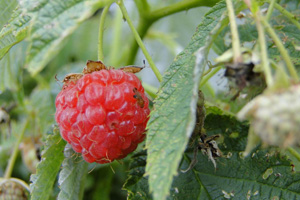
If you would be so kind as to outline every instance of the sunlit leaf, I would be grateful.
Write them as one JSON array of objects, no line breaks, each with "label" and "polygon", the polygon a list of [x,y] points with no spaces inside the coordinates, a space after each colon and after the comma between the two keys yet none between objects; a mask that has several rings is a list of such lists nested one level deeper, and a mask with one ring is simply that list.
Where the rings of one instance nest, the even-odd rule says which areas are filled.
[{"label": "sunlit leaf", "polygon": [[[71,0],[67,1],[55,0],[46,0],[39,2],[28,0],[22,3],[23,11],[33,17],[32,23],[33,23],[30,36],[31,44],[27,60],[28,70],[33,74],[35,74],[42,70],[45,66],[60,50],[64,46],[66,39],[82,22],[88,18],[98,9],[106,5],[111,1],[107,0],[103,1],[95,0]],[[85,42],[83,37],[81,42]],[[35,5],[33,8],[29,5]]]},{"label": "sunlit leaf", "polygon": [[24,40],[27,35],[29,27],[29,23],[31,18],[29,15],[22,13],[22,12],[18,7],[13,13],[10,20],[9,21],[3,29],[1,30],[0,35],[0,59],[8,52],[11,47],[23,40]]}]

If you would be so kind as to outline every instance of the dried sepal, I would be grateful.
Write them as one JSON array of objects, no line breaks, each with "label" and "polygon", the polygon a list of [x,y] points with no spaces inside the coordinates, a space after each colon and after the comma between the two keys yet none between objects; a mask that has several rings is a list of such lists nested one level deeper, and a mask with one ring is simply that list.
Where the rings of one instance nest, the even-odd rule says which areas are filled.
[{"label": "dried sepal", "polygon": [[96,61],[88,60],[86,64],[86,66],[83,70],[82,73],[85,74],[89,74],[95,71],[98,71],[107,69],[107,67],[103,64],[104,63],[100,61]]},{"label": "dried sepal", "polygon": [[121,67],[120,70],[131,73],[137,73],[140,72],[143,68],[144,70],[144,67],[134,66],[124,66],[126,67]]}]

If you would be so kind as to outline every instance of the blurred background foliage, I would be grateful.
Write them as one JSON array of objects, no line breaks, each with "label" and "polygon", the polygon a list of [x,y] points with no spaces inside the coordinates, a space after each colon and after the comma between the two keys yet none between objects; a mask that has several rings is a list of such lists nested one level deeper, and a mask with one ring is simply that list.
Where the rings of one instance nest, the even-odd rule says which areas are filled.
[{"label": "blurred background foliage", "polygon": [[[2,113],[7,113],[10,117],[0,122],[0,177],[3,176],[15,143],[26,120],[29,122],[22,142],[20,146],[21,153],[19,154],[11,176],[19,178],[29,183],[30,175],[35,172],[35,166],[40,156],[46,136],[51,133],[55,124],[54,116],[55,110],[55,98],[63,84],[55,79],[62,80],[66,74],[80,72],[85,65],[87,60],[97,60],[97,46],[100,16],[103,9],[99,9],[85,21],[64,41],[63,48],[56,52],[56,56],[39,73],[32,75],[28,72],[24,64],[27,56],[26,51],[29,45],[29,41],[25,40],[15,45],[0,61],[0,106],[3,112],[0,111],[0,118],[4,118]],[[208,7],[198,7],[174,14],[160,20],[153,24],[144,38],[144,42],[153,59],[161,72],[167,68],[176,56],[189,42],[197,26],[200,22]],[[89,173],[86,180],[85,199],[105,199],[126,199],[127,192],[121,189],[127,177],[129,159],[125,159],[121,163],[115,162],[110,165],[99,165],[93,164],[89,165]],[[127,23],[122,19],[122,15],[117,5],[112,4],[105,22],[104,43],[104,63],[109,66],[119,67],[127,65],[126,58],[130,52],[129,45],[133,37]],[[160,86],[150,67],[146,67],[138,76],[146,83],[155,87]],[[138,12],[133,1],[124,2],[133,21],[136,25],[139,19]],[[160,8],[181,1],[177,0],[151,0],[150,4],[152,9]],[[129,64],[142,66],[145,58],[139,49],[135,62]],[[11,1],[5,8],[13,10],[17,5],[17,1]],[[3,15],[1,28],[11,16]],[[59,191],[56,183],[52,198],[55,199]]]},{"label": "blurred background foliage", "polygon": [[[19,178],[29,183],[30,175],[35,172],[46,137],[52,133],[56,123],[54,119],[55,107],[55,98],[62,86],[61,80],[69,73],[81,72],[87,60],[97,60],[98,55],[97,48],[99,29],[99,23],[102,9],[97,9],[88,19],[83,21],[75,31],[60,43],[60,48],[51,52],[49,62],[36,73],[31,74],[25,64],[29,52],[27,51],[32,41],[28,38],[13,46],[10,50],[0,61],[0,178],[4,175],[6,167],[13,151],[14,145],[26,126],[24,138],[19,146],[20,150],[11,176]],[[176,56],[189,44],[197,26],[201,23],[204,15],[210,7],[197,7],[170,15],[155,22],[148,31],[143,40],[151,56],[159,70],[162,74],[170,66]],[[130,173],[136,173],[129,166],[130,156],[119,162],[114,162],[110,164],[89,164],[87,176],[85,182],[84,199],[108,199],[117,200],[126,199],[128,191],[122,190],[124,184]],[[127,65],[134,65],[143,66],[144,54],[139,49],[133,63],[127,63],[132,56],[130,47],[134,38],[116,3],[111,5],[104,26],[104,63],[108,66],[119,67]],[[200,88],[205,95],[207,108],[212,111],[216,104],[223,111],[218,115],[235,114],[249,99],[239,98],[234,101],[230,100],[234,94],[224,76],[224,70],[222,69]],[[293,28],[286,18],[282,17],[278,11],[274,10],[275,19],[272,23],[277,29],[281,38],[295,38],[285,43],[285,48],[290,48],[291,56],[295,65],[299,69],[300,63],[299,59],[300,55],[299,46],[299,34],[295,33]],[[257,39],[256,27],[247,11],[244,17],[238,19],[240,37],[242,45],[250,48],[254,46]],[[216,56],[231,48],[230,28],[226,27],[216,39],[208,57],[212,64]],[[159,83],[147,62],[146,67],[137,75],[147,87],[156,92]],[[5,23],[10,19],[10,14],[18,4],[17,0],[0,0],[0,8],[7,8],[0,16],[0,28],[6,29]],[[139,13],[134,1],[127,0],[125,5],[135,26],[139,23]],[[148,2],[153,10],[178,3],[184,0],[152,0]],[[288,4],[287,10],[300,14],[299,3],[295,0],[286,0],[281,2]],[[272,40],[268,39],[270,57],[280,63],[278,50],[272,47]],[[133,164],[137,163],[142,166],[143,171],[145,164],[145,154],[135,156]],[[56,180],[51,199],[56,199],[60,189]],[[193,157],[189,148],[182,166],[187,167],[188,156]],[[296,170],[299,170],[300,163],[291,155]],[[135,180],[133,187],[144,186],[145,191],[146,186]],[[137,179],[147,182],[145,177],[139,172]],[[207,171],[213,171],[211,166],[206,164]],[[207,157],[199,156],[203,161],[207,161]],[[142,143],[137,151],[142,150],[144,143]],[[243,146],[246,141],[246,136],[243,136]],[[228,125],[224,121],[222,129]],[[209,125],[214,124],[215,120],[211,120]],[[267,5],[261,7],[266,10]],[[287,24],[283,28],[281,24]],[[28,20],[25,15],[24,21]],[[227,128],[224,132],[229,132]]]}]

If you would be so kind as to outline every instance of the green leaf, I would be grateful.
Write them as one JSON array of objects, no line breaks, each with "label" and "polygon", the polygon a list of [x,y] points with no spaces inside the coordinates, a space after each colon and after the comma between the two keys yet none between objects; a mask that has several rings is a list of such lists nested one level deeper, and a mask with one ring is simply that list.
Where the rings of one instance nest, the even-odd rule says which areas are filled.
[{"label": "green leaf", "polygon": [[147,200],[153,199],[148,189],[148,180],[149,179],[144,176],[146,163],[146,151],[144,150],[133,155],[132,157],[132,161],[130,164],[129,169],[130,169],[129,173],[128,178],[123,187],[128,193],[127,199],[130,200],[138,200],[142,199]]},{"label": "green leaf", "polygon": [[[169,199],[179,199],[192,200],[196,199],[207,200],[231,199],[235,200],[246,199],[300,199],[299,189],[300,185],[300,174],[293,171],[292,164],[287,158],[282,156],[279,152],[270,150],[260,150],[256,149],[249,157],[244,158],[242,154],[245,147],[248,130],[247,124],[239,122],[232,116],[222,114],[222,110],[213,109],[205,120],[205,127],[208,135],[221,134],[225,138],[219,146],[225,156],[217,160],[217,169],[215,169],[212,163],[206,156],[199,152],[197,158],[198,162],[194,168],[185,173],[180,172],[174,179],[171,189]],[[130,166],[130,176],[124,187],[129,191],[128,200],[143,199],[151,200],[147,185],[147,180],[143,175],[144,168],[146,164],[146,156],[145,152],[140,152],[133,157],[134,159]],[[181,163],[180,169],[187,169],[190,164],[193,157],[192,149],[188,149]]]},{"label": "green leaf", "polygon": [[217,34],[228,22],[228,18],[221,18],[222,14],[226,11],[226,3],[223,1],[212,8],[205,16],[204,20],[198,27],[190,43],[183,52],[178,55],[165,73],[163,79],[155,104],[154,109],[151,114],[148,124],[148,130],[146,144],[148,150],[148,154],[146,170],[146,175],[149,175],[149,180],[150,190],[153,194],[154,199],[159,200],[163,200],[167,197],[172,182],[173,176],[177,174],[177,170],[178,166],[191,134],[194,128],[195,122],[196,105],[198,97],[198,86],[201,76],[206,65],[206,58],[213,41]]},{"label": "green leaf", "polygon": [[6,23],[7,23],[10,18],[12,14],[14,9],[16,8],[18,4],[17,0],[0,0],[0,11],[1,9],[0,18],[0,28],[1,30]]},{"label": "green leaf", "polygon": [[33,9],[27,6],[34,5],[35,0],[29,0],[24,7],[25,12],[29,13],[33,18],[33,23],[30,36],[31,44],[29,50],[27,60],[28,70],[33,74],[35,74],[42,70],[45,66],[59,51],[65,45],[65,40],[83,21],[87,19],[98,9],[108,4],[111,0],[102,1],[96,0],[71,0],[67,1],[55,0],[45,0],[39,4]]},{"label": "green leaf", "polygon": [[83,160],[81,156],[74,157],[75,152],[74,152],[69,144],[65,146],[65,157],[66,157],[63,162],[62,169],[62,170],[59,175],[59,179],[58,182],[61,190],[58,196],[58,200],[63,200],[67,199],[78,200],[82,199],[85,184],[85,180],[87,176],[87,163]]},{"label": "green leaf", "polygon": [[11,47],[23,40],[27,36],[29,25],[31,18],[30,16],[24,13],[22,13],[21,9],[17,8],[13,13],[10,20],[6,26],[1,30],[0,35],[0,59],[8,52]]},{"label": "green leaf", "polygon": [[66,143],[61,137],[57,127],[55,128],[52,134],[47,137],[47,139],[44,151],[42,153],[42,158],[40,162],[37,167],[37,173],[31,176],[31,182],[30,186],[31,194],[31,200],[42,200],[40,199],[47,200],[52,192],[53,185],[56,180],[57,176],[64,158],[63,151]]}]

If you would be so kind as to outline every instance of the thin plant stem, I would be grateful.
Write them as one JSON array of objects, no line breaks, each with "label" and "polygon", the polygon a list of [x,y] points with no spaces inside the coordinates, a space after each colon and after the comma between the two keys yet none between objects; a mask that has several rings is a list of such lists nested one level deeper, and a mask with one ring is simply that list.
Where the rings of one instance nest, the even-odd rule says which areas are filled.
[{"label": "thin plant stem", "polygon": [[270,1],[270,6],[268,7],[268,11],[266,15],[266,20],[269,21],[273,12],[275,3],[276,3],[276,0],[270,0],[271,2]]},{"label": "thin plant stem", "polygon": [[27,126],[29,122],[29,120],[27,119],[23,126],[22,130],[14,147],[13,152],[9,160],[9,162],[7,166],[4,174],[4,178],[10,178],[12,173],[15,162],[16,161],[19,150],[19,146],[21,142],[23,139]]},{"label": "thin plant stem", "polygon": [[300,80],[299,79],[298,75],[293,63],[292,62],[287,50],[285,48],[283,44],[279,38],[276,33],[267,21],[261,15],[261,21],[265,28],[267,32],[274,42],[280,52],[282,56],[282,57],[286,63],[286,65],[289,71],[292,78],[296,81]]},{"label": "thin plant stem", "polygon": [[240,46],[240,42],[238,32],[238,30],[235,18],[235,14],[232,1],[230,0],[226,0],[227,9],[228,11],[228,15],[230,23],[230,27],[232,39],[232,44],[233,54],[233,60],[235,64],[241,63],[242,61],[241,51]]},{"label": "thin plant stem", "polygon": [[134,0],[135,3],[139,13],[140,17],[142,17],[143,18],[148,16],[150,11],[150,6],[147,1],[148,0]]},{"label": "thin plant stem", "polygon": [[[288,11],[280,5],[278,3],[274,3],[274,7],[286,17],[300,30],[300,26],[299,19],[296,18],[298,17]],[[274,0],[267,0],[267,2],[272,3],[270,2]]]},{"label": "thin plant stem", "polygon": [[136,41],[144,54],[152,70],[156,76],[159,82],[163,81],[162,80],[162,76],[158,69],[155,65],[143,42],[140,36],[134,26],[129,16],[125,6],[123,0],[121,0],[117,2],[123,14],[123,15],[127,22],[136,40]]},{"label": "thin plant stem", "polygon": [[300,161],[300,153],[296,151],[296,150],[291,147],[288,147],[287,149],[289,152],[290,153],[299,161]]},{"label": "thin plant stem", "polygon": [[104,57],[103,48],[103,39],[104,31],[104,27],[106,16],[108,12],[111,5],[110,3],[109,5],[105,6],[102,12],[100,19],[99,27],[98,44],[98,60],[99,60],[103,61]]},{"label": "thin plant stem", "polygon": [[201,6],[213,6],[218,2],[221,0],[208,0],[210,1],[204,0],[184,0],[179,2],[162,8],[155,10],[150,13],[149,12],[148,18],[150,18],[154,20],[157,20],[166,16],[179,12],[193,8]]},{"label": "thin plant stem", "polygon": [[204,76],[204,77],[201,81],[199,85],[199,89],[200,88],[204,85],[205,85],[208,80],[213,76],[220,70],[222,69],[222,67],[218,67],[214,69],[213,68],[212,73],[211,71],[208,75]]},{"label": "thin plant stem", "polygon": [[[189,9],[197,7],[204,6],[210,7],[215,5],[216,3],[220,1],[221,0],[183,0],[177,3],[154,10],[150,12],[150,8],[148,4],[147,5],[146,0],[135,0],[139,12],[140,18],[137,27],[137,31],[142,39],[143,38],[144,38],[147,33],[148,29],[150,28],[153,23],[160,19],[173,14],[176,13],[189,10]],[[126,64],[129,65],[133,63],[135,59],[138,49],[138,45],[136,41],[132,40],[130,43],[130,50]]]},{"label": "thin plant stem", "polygon": [[112,44],[110,50],[110,56],[109,61],[110,65],[115,66],[116,66],[117,62],[118,54],[121,46],[120,46],[122,30],[121,31],[122,19],[122,15],[121,11],[117,10],[115,13],[113,24],[113,29],[114,27],[113,34],[113,38]]},{"label": "thin plant stem", "polygon": [[260,48],[262,63],[262,65],[266,79],[267,86],[269,86],[269,87],[273,85],[273,80],[272,73],[270,68],[270,64],[269,62],[267,49],[266,44],[265,34],[264,29],[261,23],[260,19],[259,10],[255,15],[254,13],[254,17],[256,21],[256,25],[258,33],[258,40]]}]

